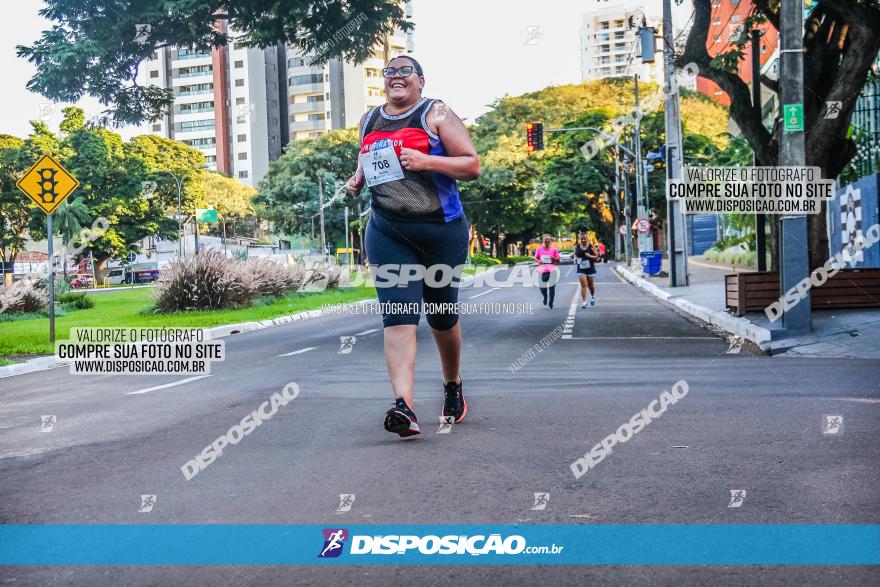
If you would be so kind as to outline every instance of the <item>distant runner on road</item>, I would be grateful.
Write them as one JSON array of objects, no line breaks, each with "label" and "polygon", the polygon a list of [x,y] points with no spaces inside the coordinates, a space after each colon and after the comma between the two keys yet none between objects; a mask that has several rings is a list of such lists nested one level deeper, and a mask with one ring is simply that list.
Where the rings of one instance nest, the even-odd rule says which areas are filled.
[{"label": "distant runner on road", "polygon": [[[598,252],[595,248],[589,241],[587,235],[582,233],[579,237],[579,240],[575,247],[574,252],[577,265],[577,271],[581,289],[582,308],[596,305],[594,277],[596,273],[594,262],[599,260]],[[589,289],[590,294],[589,301],[587,297],[587,289]]]},{"label": "distant runner on road", "polygon": [[[395,312],[393,308],[416,308],[423,303],[442,308],[454,308],[458,298],[457,278],[445,286],[433,287],[426,284],[424,278],[413,279],[400,265],[428,267],[435,265],[461,266],[466,262],[470,232],[459,196],[456,180],[470,181],[480,176],[480,162],[467,130],[460,118],[441,101],[421,96],[425,81],[421,65],[411,56],[394,57],[383,70],[386,104],[366,112],[360,122],[361,149],[356,174],[349,179],[348,191],[356,196],[366,184],[370,189],[372,213],[365,236],[365,248],[373,267],[397,279],[402,273],[410,278],[400,280],[402,287],[377,287],[377,294],[383,308],[385,357],[395,403],[385,414],[384,428],[404,438],[421,432],[413,408],[413,388],[416,351],[416,331],[421,312],[410,310]],[[426,315],[440,355],[445,399],[441,415],[454,417],[457,424],[468,413],[460,376],[461,332],[458,314],[451,310]]]},{"label": "distant runner on road", "polygon": [[[537,271],[540,275],[541,285],[539,285],[543,298],[543,304],[552,310],[555,296],[555,286],[558,276],[554,275],[557,271],[556,267],[560,262],[560,256],[558,250],[553,246],[551,235],[545,234],[542,239],[543,243],[536,251],[534,256],[538,263]],[[549,305],[548,302],[548,292],[549,294]]]}]

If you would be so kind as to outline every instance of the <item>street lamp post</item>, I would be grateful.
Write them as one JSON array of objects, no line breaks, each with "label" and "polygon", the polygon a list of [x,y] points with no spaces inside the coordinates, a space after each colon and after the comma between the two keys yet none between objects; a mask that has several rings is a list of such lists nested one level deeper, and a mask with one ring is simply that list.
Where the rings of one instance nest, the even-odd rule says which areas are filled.
[{"label": "street lamp post", "polygon": [[169,170],[160,170],[160,172],[169,174],[175,181],[177,187],[178,197],[177,213],[178,231],[178,256],[179,258],[183,256],[183,252],[182,245],[183,241],[181,217],[182,193],[182,180]]}]

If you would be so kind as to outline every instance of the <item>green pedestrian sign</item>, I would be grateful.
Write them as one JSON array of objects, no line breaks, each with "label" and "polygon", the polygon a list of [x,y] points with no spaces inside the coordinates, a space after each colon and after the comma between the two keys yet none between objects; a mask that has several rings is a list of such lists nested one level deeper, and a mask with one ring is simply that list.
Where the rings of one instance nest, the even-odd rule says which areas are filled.
[{"label": "green pedestrian sign", "polygon": [[218,223],[218,215],[217,210],[213,209],[196,209],[195,218],[197,222],[208,223]]},{"label": "green pedestrian sign", "polygon": [[784,122],[784,132],[800,132],[804,131],[803,103],[795,103],[793,104],[787,104],[783,106]]}]

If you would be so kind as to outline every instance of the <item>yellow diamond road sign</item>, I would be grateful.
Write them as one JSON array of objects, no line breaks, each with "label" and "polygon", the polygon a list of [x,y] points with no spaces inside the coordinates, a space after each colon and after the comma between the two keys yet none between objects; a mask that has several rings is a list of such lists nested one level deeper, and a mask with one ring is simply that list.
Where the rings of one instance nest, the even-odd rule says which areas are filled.
[{"label": "yellow diamond road sign", "polygon": [[79,182],[50,155],[45,155],[39,159],[17,183],[17,187],[29,197],[48,214],[52,213],[65,199],[79,187]]}]

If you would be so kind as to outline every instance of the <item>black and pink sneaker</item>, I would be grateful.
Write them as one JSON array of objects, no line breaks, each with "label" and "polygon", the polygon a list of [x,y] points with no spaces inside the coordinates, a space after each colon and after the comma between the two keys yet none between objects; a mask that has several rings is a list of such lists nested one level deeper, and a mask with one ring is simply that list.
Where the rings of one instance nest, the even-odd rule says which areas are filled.
[{"label": "black and pink sneaker", "polygon": [[416,416],[403,399],[400,398],[395,401],[395,405],[386,412],[384,423],[385,429],[390,432],[396,433],[401,437],[407,437],[420,434],[420,431]]},{"label": "black and pink sneaker", "polygon": [[451,382],[444,384],[444,392],[445,396],[441,416],[451,416],[455,418],[454,423],[458,423],[462,421],[467,413],[468,409],[467,403],[463,396],[462,383]]}]

